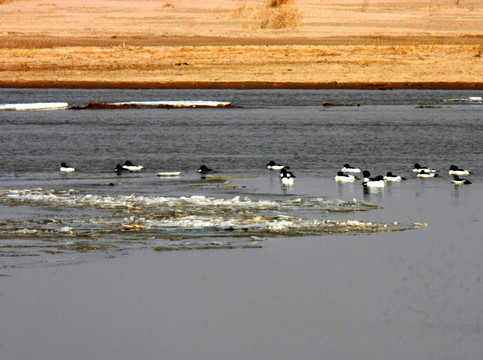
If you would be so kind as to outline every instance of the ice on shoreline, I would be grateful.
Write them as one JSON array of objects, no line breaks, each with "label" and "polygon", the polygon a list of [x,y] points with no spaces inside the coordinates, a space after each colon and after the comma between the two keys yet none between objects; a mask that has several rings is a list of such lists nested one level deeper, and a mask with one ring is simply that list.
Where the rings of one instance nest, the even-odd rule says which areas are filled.
[{"label": "ice on shoreline", "polygon": [[198,100],[194,101],[136,101],[103,103],[97,102],[90,103],[84,106],[82,105],[70,105],[66,102],[47,102],[29,103],[7,104],[0,104],[0,110],[12,110],[16,111],[35,110],[53,110],[70,109],[74,110],[89,109],[100,109],[119,108],[124,109],[147,108],[203,108],[230,107],[233,105],[229,102],[209,101]]},{"label": "ice on shoreline", "polygon": [[455,99],[444,99],[444,102],[457,102],[474,103],[483,103],[483,98],[481,97],[467,97],[469,98]]},{"label": "ice on shoreline", "polygon": [[7,104],[0,104],[0,110],[12,110],[16,111],[37,110],[52,110],[67,109],[69,106],[69,104],[65,102],[39,102],[37,103],[29,103]]},{"label": "ice on shoreline", "polygon": [[183,100],[179,101],[139,101],[117,102],[110,102],[106,103],[98,102],[93,102],[84,106],[74,105],[68,108],[74,110],[84,110],[107,109],[126,109],[149,108],[207,108],[230,107],[233,105],[229,102],[209,101],[198,100],[196,101]]}]

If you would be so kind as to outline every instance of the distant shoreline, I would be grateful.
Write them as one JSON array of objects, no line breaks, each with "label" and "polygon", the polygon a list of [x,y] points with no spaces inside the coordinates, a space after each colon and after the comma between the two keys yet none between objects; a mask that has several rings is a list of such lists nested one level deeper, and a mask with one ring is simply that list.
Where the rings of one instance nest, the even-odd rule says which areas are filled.
[{"label": "distant shoreline", "polygon": [[431,90],[483,90],[483,82],[328,82],[324,83],[318,82],[270,82],[262,81],[218,82],[204,82],[200,81],[186,82],[130,82],[108,81],[0,81],[0,88],[53,88],[66,89],[70,88],[75,89],[236,89],[240,90],[244,89],[248,90],[253,89],[298,89],[302,90],[345,89],[376,90],[397,90],[408,89]]},{"label": "distant shoreline", "polygon": [[[182,0],[160,1],[34,0],[31,6],[25,6],[25,1],[0,0],[3,18],[0,24],[0,88],[149,89],[357,89],[376,90],[433,89],[481,91],[483,87],[483,2],[479,0],[436,0],[432,1],[400,0],[382,1],[344,0],[333,2],[294,0],[298,21],[275,24],[276,14],[261,5],[269,0],[213,1]],[[286,13],[283,20],[291,20]]]},{"label": "distant shoreline", "polygon": [[192,46],[196,47],[205,46],[335,46],[363,46],[376,45],[380,46],[439,45],[480,45],[483,41],[483,35],[479,34],[447,35],[436,35],[432,36],[416,34],[410,36],[404,35],[354,35],[346,36],[333,34],[319,37],[301,36],[275,37],[256,36],[252,37],[206,36],[195,35],[187,36],[155,36],[151,35],[133,36],[100,35],[90,36],[82,36],[78,34],[69,36],[60,36],[29,34],[19,34],[15,33],[4,35],[0,34],[0,48],[7,49],[30,49],[64,47],[114,47],[139,46],[146,47],[169,46]]}]

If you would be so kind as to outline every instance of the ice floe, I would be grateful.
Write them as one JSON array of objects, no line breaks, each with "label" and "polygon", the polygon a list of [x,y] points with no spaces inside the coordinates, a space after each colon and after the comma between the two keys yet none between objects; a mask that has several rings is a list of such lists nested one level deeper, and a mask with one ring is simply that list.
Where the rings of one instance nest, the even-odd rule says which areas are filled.
[{"label": "ice floe", "polygon": [[[60,256],[59,252],[84,252],[115,249],[130,249],[140,246],[161,250],[165,250],[260,247],[260,240],[279,236],[292,237],[341,233],[366,233],[398,231],[421,227],[421,224],[401,224],[397,222],[379,222],[340,218],[352,216],[354,212],[375,209],[375,205],[362,201],[346,201],[335,199],[311,198],[254,199],[249,197],[218,198],[205,196],[150,196],[124,195],[110,196],[84,193],[76,190],[37,189],[0,190],[0,205],[12,206],[11,219],[0,221],[0,238],[2,242],[0,253],[20,239],[30,241],[29,254],[42,254],[55,252],[56,256]],[[16,252],[9,248],[7,256],[14,256]],[[330,219],[331,214],[336,214],[336,218]]]},{"label": "ice floe", "polygon": [[0,110],[14,110],[18,111],[33,110],[52,110],[67,109],[69,106],[69,104],[65,102],[39,102],[37,103],[29,103],[7,104],[0,104]]}]

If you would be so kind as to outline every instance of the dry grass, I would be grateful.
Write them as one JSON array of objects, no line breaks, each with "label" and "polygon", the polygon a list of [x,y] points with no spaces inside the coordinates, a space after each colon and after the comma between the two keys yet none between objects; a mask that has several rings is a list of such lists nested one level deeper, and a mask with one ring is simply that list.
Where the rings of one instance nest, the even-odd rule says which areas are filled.
[{"label": "dry grass", "polygon": [[483,45],[478,45],[480,46],[477,46],[475,50],[475,54],[474,57],[481,58],[483,53]]},{"label": "dry grass", "polygon": [[[167,85],[184,82],[242,83],[249,82],[283,83],[384,82],[482,82],[483,66],[482,24],[483,0],[460,0],[457,7],[454,0],[345,0],[328,2],[309,0],[214,0],[205,3],[195,0],[22,0],[0,0],[2,17],[0,24],[0,82],[20,84],[31,81],[48,84],[57,81],[80,81],[141,84],[148,82]],[[74,13],[77,21],[68,17]]]},{"label": "dry grass", "polygon": [[299,9],[295,4],[294,0],[267,0],[265,4],[261,6],[248,6],[245,2],[235,10],[235,17],[241,16],[249,21],[251,27],[258,29],[272,29],[295,28],[299,26],[301,22],[301,17]]},{"label": "dry grass", "polygon": [[257,22],[260,28],[265,29],[274,29],[291,28],[295,28],[300,24],[301,20],[299,12],[297,8],[293,6],[287,5],[276,7],[268,7],[260,9],[259,17]]},{"label": "dry grass", "polygon": [[292,0],[268,0],[267,5],[269,7],[275,8],[288,5],[293,5],[294,1]]}]

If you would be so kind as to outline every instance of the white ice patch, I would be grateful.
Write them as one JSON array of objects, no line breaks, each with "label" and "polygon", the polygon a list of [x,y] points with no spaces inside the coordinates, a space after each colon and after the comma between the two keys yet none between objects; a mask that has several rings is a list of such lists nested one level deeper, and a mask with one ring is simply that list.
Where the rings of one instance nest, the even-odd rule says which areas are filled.
[{"label": "white ice patch", "polygon": [[[266,234],[278,234],[297,235],[353,231],[358,232],[392,231],[404,228],[396,223],[382,224],[352,220],[336,220],[318,219],[327,216],[326,212],[348,212],[375,208],[372,204],[357,201],[325,200],[321,198],[309,199],[299,198],[279,200],[260,200],[237,196],[229,199],[201,196],[164,197],[152,196],[105,196],[81,193],[75,190],[61,191],[37,189],[24,190],[0,190],[0,203],[36,205],[55,207],[87,208],[107,210],[111,215],[79,222],[84,224],[83,234],[89,234],[102,229],[109,232],[124,230],[181,232],[185,231],[244,232],[249,235],[262,236]],[[80,232],[75,227],[83,227],[73,223],[57,229],[58,233],[73,234]],[[299,217],[301,212],[311,214],[311,220]],[[89,228],[87,223],[97,225]]]},{"label": "white ice patch", "polygon": [[18,111],[33,110],[50,110],[67,109],[69,105],[64,102],[41,102],[37,103],[30,103],[8,104],[0,104],[0,110],[14,110]]}]

